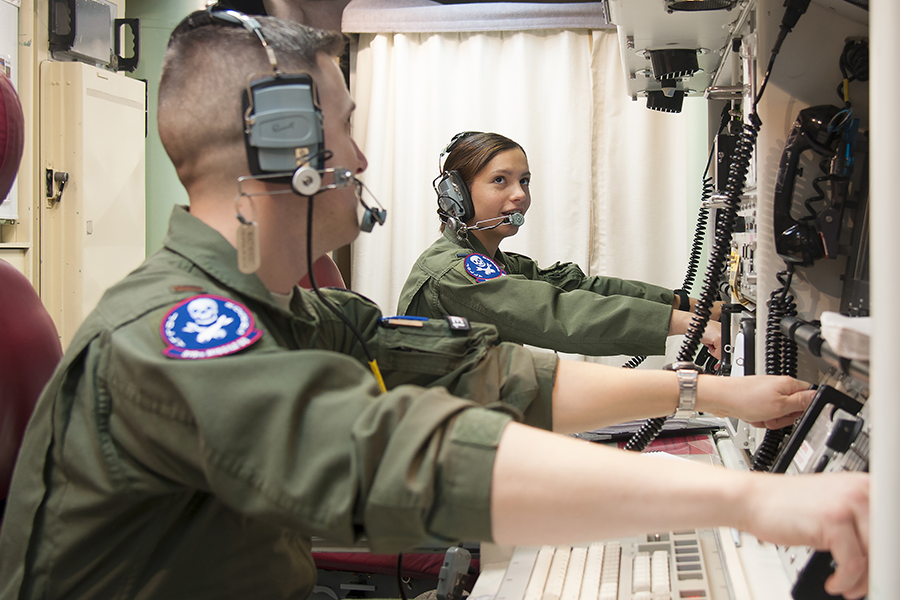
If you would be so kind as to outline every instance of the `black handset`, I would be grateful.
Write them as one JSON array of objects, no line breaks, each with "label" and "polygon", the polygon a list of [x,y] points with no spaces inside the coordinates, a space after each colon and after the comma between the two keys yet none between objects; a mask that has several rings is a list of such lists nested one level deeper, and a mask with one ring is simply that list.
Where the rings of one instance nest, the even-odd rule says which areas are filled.
[{"label": "black handset", "polygon": [[844,596],[835,596],[827,593],[824,589],[825,580],[836,570],[831,552],[825,551],[816,551],[805,566],[800,572],[791,592],[793,600],[844,600]]},{"label": "black handset", "polygon": [[[774,224],[776,252],[789,264],[808,266],[823,257],[836,258],[842,217],[843,201],[846,197],[849,178],[852,173],[858,119],[840,119],[844,110],[832,105],[820,105],[801,110],[786,140],[776,178],[774,200]],[[803,153],[811,150],[823,157],[819,165],[824,175],[813,182],[813,186],[821,193],[819,199],[825,199],[818,184],[824,180],[831,181],[831,196],[829,205],[819,212],[797,220],[791,216],[796,180],[801,174],[799,163]]]}]

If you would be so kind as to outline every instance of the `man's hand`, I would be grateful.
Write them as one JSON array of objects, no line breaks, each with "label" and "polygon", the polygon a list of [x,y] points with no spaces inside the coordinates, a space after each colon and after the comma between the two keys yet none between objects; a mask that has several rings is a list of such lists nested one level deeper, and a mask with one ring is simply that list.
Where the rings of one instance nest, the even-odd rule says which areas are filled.
[{"label": "man's hand", "polygon": [[825,591],[832,595],[842,595],[850,600],[861,598],[868,592],[869,499],[869,475],[860,473],[842,473],[792,476],[778,475],[761,475],[751,493],[747,525],[739,527],[763,539],[777,544],[809,546],[818,550],[829,550],[837,566],[835,572],[826,580]]},{"label": "man's hand", "polygon": [[820,474],[791,476],[732,470],[684,461],[660,460],[544,432],[511,422],[505,429],[497,449],[491,492],[493,538],[502,544],[533,545],[584,542],[650,531],[717,526],[732,526],[775,544],[830,550],[838,567],[826,583],[826,591],[856,600],[867,592],[869,528],[869,476],[861,473]]},{"label": "man's hand", "polygon": [[698,381],[698,393],[697,408],[701,411],[724,417],[735,417],[747,422],[754,426],[776,429],[792,424],[803,412],[813,399],[815,391],[809,389],[809,384],[786,376],[748,376],[739,378],[707,376],[701,376]]}]

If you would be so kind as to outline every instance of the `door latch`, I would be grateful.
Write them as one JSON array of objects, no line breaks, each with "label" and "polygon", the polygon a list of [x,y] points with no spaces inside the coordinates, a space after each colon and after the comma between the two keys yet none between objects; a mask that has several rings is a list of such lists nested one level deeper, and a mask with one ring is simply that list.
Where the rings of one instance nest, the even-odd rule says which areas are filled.
[{"label": "door latch", "polygon": [[46,195],[49,209],[60,202],[65,187],[69,178],[69,174],[65,172],[55,172],[51,169],[45,169],[45,176]]}]

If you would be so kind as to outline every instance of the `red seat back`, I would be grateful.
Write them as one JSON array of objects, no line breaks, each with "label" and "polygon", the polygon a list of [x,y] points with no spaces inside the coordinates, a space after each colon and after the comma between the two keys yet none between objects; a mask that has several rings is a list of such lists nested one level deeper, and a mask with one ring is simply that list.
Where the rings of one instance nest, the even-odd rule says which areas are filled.
[{"label": "red seat back", "polygon": [[26,425],[39,395],[62,356],[61,342],[54,324],[35,290],[27,278],[7,262],[0,260],[0,334],[4,340],[0,344],[0,499],[6,498],[13,469]]},{"label": "red seat back", "polygon": [[[313,265],[313,272],[317,286],[321,288],[327,287],[342,288],[346,288],[341,274],[337,266],[331,257],[326,254],[319,258]],[[311,284],[308,276],[304,276],[299,283],[299,286],[306,289],[311,289]]]}]

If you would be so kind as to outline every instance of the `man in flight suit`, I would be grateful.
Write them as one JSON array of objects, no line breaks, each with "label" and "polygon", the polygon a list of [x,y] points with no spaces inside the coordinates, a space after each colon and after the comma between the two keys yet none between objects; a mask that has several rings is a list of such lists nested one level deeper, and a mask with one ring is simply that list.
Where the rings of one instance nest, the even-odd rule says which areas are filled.
[{"label": "man in flight suit", "polygon": [[[158,124],[162,141],[190,197],[190,207],[175,208],[163,248],[107,293],[84,323],[38,403],[17,463],[0,544],[0,598],[194,598],[305,598],[316,583],[310,536],[349,544],[364,535],[375,552],[405,551],[431,536],[452,540],[493,540],[506,544],[574,542],[645,531],[718,524],[738,527],[772,541],[830,548],[839,566],[829,589],[860,597],[866,590],[868,527],[868,476],[861,474],[797,477],[742,473],[644,457],[557,435],[641,417],[670,415],[681,401],[675,372],[634,371],[570,362],[497,341],[493,327],[457,321],[384,322],[376,305],[346,290],[298,290],[297,285],[312,260],[358,236],[356,189],[345,185],[368,166],[349,133],[353,105],[333,56],[342,48],[342,38],[285,21],[200,11],[178,26],[170,39],[160,84]],[[721,378],[699,375],[697,409],[775,426],[791,421],[811,400],[805,384],[789,378]],[[309,139],[288,150],[298,169],[284,180],[251,173],[264,171],[256,125],[268,123],[266,109],[290,113],[267,132]],[[293,94],[312,79],[315,105],[263,104],[269,84]]]}]

